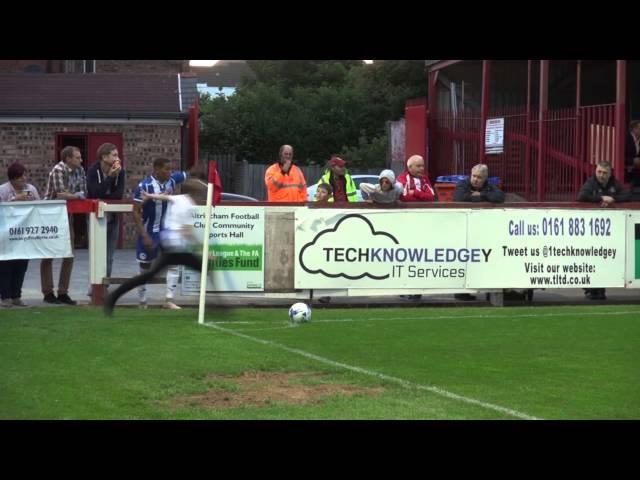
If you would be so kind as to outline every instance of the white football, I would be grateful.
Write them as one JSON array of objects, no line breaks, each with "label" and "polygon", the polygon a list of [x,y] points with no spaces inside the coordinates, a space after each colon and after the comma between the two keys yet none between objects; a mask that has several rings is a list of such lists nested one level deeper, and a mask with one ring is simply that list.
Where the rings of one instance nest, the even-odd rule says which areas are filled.
[{"label": "white football", "polygon": [[305,303],[300,302],[292,305],[289,310],[289,319],[291,323],[303,323],[311,321],[311,308]]}]

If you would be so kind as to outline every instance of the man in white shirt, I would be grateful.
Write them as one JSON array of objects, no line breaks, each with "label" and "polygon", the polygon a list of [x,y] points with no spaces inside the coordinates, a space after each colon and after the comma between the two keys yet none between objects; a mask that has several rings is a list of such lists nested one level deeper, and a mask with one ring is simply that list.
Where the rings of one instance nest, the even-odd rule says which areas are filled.
[{"label": "man in white shirt", "polygon": [[148,270],[122,284],[113,292],[107,296],[104,306],[105,315],[111,316],[117,300],[126,293],[147,282],[162,270],[170,266],[183,265],[201,272],[201,257],[190,252],[191,246],[199,243],[193,228],[193,218],[192,213],[195,203],[192,197],[201,197],[206,191],[206,184],[195,179],[189,179],[183,183],[181,195],[167,195],[142,192],[143,201],[153,200],[168,201],[168,207],[164,223],[164,229],[160,231],[160,254]]}]

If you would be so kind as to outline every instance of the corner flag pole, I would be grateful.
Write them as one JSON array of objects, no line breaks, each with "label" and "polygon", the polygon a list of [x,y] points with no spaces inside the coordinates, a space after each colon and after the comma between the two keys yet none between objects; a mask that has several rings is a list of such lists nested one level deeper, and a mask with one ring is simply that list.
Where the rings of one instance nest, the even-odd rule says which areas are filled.
[{"label": "corner flag pole", "polygon": [[207,188],[207,196],[205,212],[204,238],[203,242],[202,259],[200,286],[198,321],[199,324],[204,324],[205,301],[207,284],[207,270],[209,258],[209,238],[211,226],[211,215],[214,184],[209,181]]}]

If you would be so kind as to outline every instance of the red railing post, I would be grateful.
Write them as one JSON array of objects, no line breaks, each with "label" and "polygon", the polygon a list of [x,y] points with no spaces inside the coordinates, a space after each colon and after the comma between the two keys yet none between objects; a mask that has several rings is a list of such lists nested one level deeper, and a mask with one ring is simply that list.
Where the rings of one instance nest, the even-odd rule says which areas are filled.
[{"label": "red railing post", "polygon": [[540,60],[540,84],[539,107],[539,117],[538,160],[537,183],[537,201],[543,201],[544,197],[544,162],[546,154],[547,144],[545,119],[546,121],[548,106],[548,82],[549,60]]},{"label": "red railing post", "polygon": [[576,102],[575,113],[576,117],[575,122],[574,149],[574,154],[579,168],[574,169],[574,194],[577,194],[581,185],[582,174],[581,176],[583,158],[581,157],[580,146],[580,118],[581,96],[581,60],[578,60],[576,67]]},{"label": "red railing post", "polygon": [[479,163],[486,163],[485,143],[486,127],[486,121],[488,116],[490,84],[490,60],[483,60],[482,65],[482,84],[481,101],[480,134],[480,142]]},{"label": "red railing post", "polygon": [[531,83],[532,61],[528,59],[527,88],[527,96],[526,115],[525,134],[526,138],[525,149],[525,198],[530,201],[531,189],[531,127],[530,123],[531,119]]},{"label": "red railing post", "polygon": [[437,109],[437,84],[438,70],[430,71],[428,75],[428,89],[427,112],[427,139],[425,165],[425,170],[431,173],[433,169],[432,162],[436,138],[435,133]]},{"label": "red railing post", "polygon": [[613,170],[618,180],[624,183],[624,155],[626,128],[625,119],[626,97],[626,60],[616,60],[616,93],[615,116],[614,124],[615,138],[615,149]]}]

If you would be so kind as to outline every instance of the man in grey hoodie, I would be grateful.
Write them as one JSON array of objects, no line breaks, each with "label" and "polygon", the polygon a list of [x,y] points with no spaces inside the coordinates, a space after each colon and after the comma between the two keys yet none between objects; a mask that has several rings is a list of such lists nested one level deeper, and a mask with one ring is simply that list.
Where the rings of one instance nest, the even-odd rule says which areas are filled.
[{"label": "man in grey hoodie", "polygon": [[386,169],[379,174],[379,181],[376,185],[368,183],[364,183],[360,184],[360,188],[364,201],[371,203],[382,203],[386,204],[395,203],[399,198],[403,191],[402,185],[396,181],[394,171]]}]

